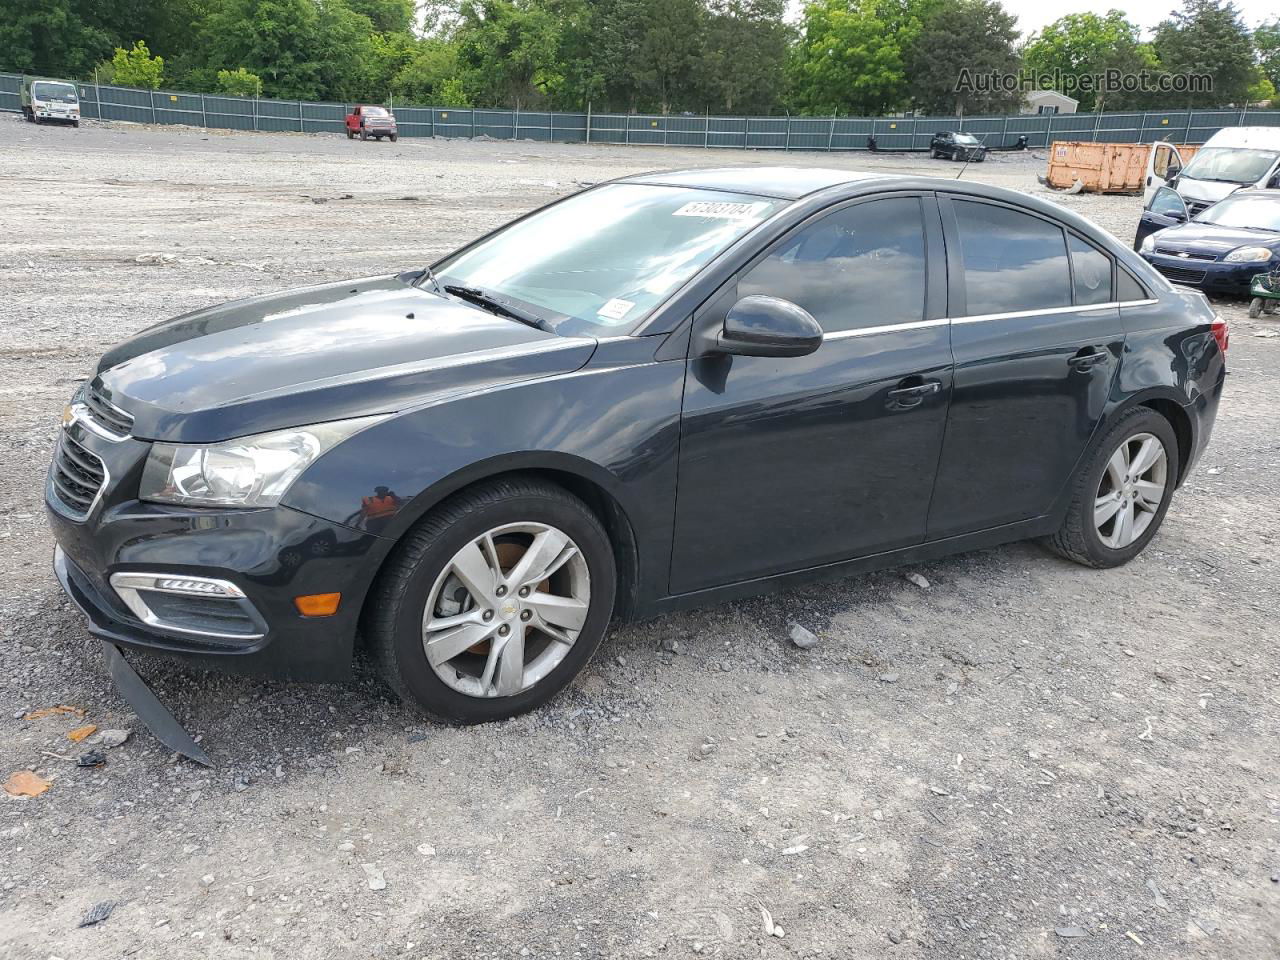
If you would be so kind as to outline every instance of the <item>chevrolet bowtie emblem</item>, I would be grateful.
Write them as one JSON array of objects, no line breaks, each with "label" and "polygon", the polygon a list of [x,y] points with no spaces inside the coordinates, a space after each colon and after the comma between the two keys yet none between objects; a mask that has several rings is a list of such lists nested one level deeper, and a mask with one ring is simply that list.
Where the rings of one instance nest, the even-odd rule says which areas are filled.
[{"label": "chevrolet bowtie emblem", "polygon": [[1181,258],[1189,258],[1190,254],[1186,251],[1178,252],[1178,256]]}]

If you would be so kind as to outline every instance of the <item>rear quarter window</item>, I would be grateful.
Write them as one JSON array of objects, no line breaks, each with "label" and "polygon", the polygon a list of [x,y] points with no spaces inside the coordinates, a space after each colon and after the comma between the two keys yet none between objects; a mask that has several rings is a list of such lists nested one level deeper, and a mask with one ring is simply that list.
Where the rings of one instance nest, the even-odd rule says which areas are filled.
[{"label": "rear quarter window", "polygon": [[1111,302],[1113,264],[1111,258],[1083,239],[1070,234],[1068,240],[1072,269],[1074,297],[1077,305],[1090,305]]}]

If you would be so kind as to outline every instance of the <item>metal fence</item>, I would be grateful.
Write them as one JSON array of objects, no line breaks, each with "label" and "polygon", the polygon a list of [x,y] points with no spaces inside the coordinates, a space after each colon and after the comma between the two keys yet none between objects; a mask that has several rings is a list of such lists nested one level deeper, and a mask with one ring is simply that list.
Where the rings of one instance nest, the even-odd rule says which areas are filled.
[{"label": "metal fence", "polygon": [[[400,134],[407,137],[488,138],[506,140],[810,151],[866,150],[873,136],[880,151],[926,150],[935,131],[954,128],[976,135],[992,148],[1013,147],[1025,135],[1029,147],[1045,147],[1055,140],[1110,142],[1147,142],[1162,139],[1198,145],[1222,127],[1244,125],[1280,126],[1280,110],[1250,111],[1246,109],[977,117],[850,118],[846,117],[723,117],[708,115],[652,115],[540,112],[472,108],[394,106]],[[271,100],[79,83],[82,118],[248,130],[341,133],[352,104]],[[20,75],[0,74],[0,110],[18,111]]]}]

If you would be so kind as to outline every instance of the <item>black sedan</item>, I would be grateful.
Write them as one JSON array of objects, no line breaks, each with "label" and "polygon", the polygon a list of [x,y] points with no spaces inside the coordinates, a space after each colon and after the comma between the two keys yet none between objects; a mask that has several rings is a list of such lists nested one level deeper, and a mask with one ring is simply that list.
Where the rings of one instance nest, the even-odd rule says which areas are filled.
[{"label": "black sedan", "polygon": [[[1161,188],[1143,215],[1139,229],[1139,249],[1142,256],[1171,281],[1198,287],[1207,291],[1247,296],[1254,276],[1268,273],[1280,264],[1280,190],[1247,190],[1234,193],[1203,210],[1188,222],[1184,202],[1169,188]],[[1172,226],[1163,226],[1161,218]]]},{"label": "black sedan", "polygon": [[932,137],[930,146],[931,154],[934,159],[964,160],[978,162],[985,160],[988,148],[973,135],[954,131],[939,131]]},{"label": "black sedan", "polygon": [[136,704],[145,697],[119,650],[161,650],[208,666],[311,680],[347,677],[357,634],[371,645],[391,687],[432,715],[469,723],[507,717],[544,703],[586,665],[613,619],[636,618],[1031,537],[1092,568],[1124,564],[1147,546],[1209,438],[1225,376],[1226,327],[1200,295],[1174,289],[1136,255],[1086,219],[1032,196],[972,183],[809,169],[747,168],[649,174],[604,184],[544,207],[419,271],[316,286],[196,311],[150,329],[108,352],[69,405],[45,489],[59,575]]}]

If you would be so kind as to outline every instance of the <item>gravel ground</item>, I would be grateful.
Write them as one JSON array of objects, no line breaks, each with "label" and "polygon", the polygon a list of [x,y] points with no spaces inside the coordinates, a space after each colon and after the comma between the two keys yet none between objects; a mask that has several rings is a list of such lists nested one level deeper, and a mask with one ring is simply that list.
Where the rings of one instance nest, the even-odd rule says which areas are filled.
[{"label": "gravel ground", "polygon": [[[145,326],[195,306],[288,286],[408,268],[576,185],[657,167],[780,162],[952,174],[960,168],[920,157],[780,155],[455,141],[352,144],[341,138],[87,124],[79,130],[36,128],[0,115],[0,289],[0,574],[0,777],[30,767],[54,782],[43,796],[0,799],[0,957],[326,958],[755,956],[952,958],[1277,957],[1280,953],[1280,718],[1276,544],[1280,528],[1280,340],[1233,301],[1219,306],[1234,324],[1230,380],[1213,444],[1147,553],[1120,571],[1086,571],[1027,543],[619,628],[580,680],[546,710],[505,723],[463,730],[426,725],[389,697],[364,664],[348,686],[294,686],[212,675],[135,657],[141,671],[218,761],[212,771],[175,759],[146,734],[106,678],[100,653],[54,583],[41,501],[43,475],[62,403],[102,350]],[[97,769],[78,769],[68,731],[84,723],[136,732]],[[999,156],[965,176],[1035,192],[1044,156]],[[1128,241],[1141,205],[1136,198],[1062,197]],[[793,620],[821,639],[804,652],[786,639]],[[28,719],[27,712],[61,703],[87,713]],[[114,901],[107,920],[79,928],[87,910]]]}]

